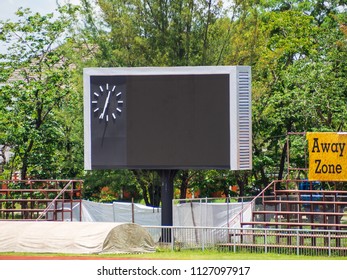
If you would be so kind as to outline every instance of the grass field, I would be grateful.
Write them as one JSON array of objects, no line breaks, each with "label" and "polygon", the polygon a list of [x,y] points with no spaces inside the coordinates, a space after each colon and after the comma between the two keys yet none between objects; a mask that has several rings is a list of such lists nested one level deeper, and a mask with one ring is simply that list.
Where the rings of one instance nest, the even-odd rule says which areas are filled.
[{"label": "grass field", "polygon": [[51,254],[19,253],[0,253],[0,259],[41,259],[95,259],[136,259],[140,260],[142,259],[149,260],[147,259],[160,260],[347,260],[347,257],[307,256],[303,256],[267,253],[243,253],[221,252],[214,250],[199,251],[191,250],[176,251],[164,250],[159,250],[155,253],[135,254],[93,254],[89,255],[85,254],[84,255],[66,254]]}]

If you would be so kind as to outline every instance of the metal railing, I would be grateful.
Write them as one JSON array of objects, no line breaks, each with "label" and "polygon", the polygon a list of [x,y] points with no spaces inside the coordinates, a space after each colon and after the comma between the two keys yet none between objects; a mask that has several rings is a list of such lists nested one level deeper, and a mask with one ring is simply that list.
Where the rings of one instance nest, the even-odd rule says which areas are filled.
[{"label": "metal railing", "polygon": [[[312,224],[314,219],[319,220],[320,218],[327,227],[331,224],[338,224],[343,214],[345,206],[347,210],[347,191],[343,190],[298,190],[298,184],[306,180],[277,180],[273,181],[248,203],[245,203],[240,212],[233,216],[229,223],[229,227],[241,227],[243,222],[249,222],[243,218],[246,217],[250,217],[255,218],[254,221],[267,220],[271,219],[277,212],[281,215],[280,211],[293,211],[293,214],[297,214],[297,220],[299,221],[303,215],[309,216]],[[266,211],[267,209],[269,213],[260,214],[259,220],[252,216],[254,211]],[[318,201],[313,200],[311,195],[319,193],[321,199]],[[289,218],[290,214],[287,214],[287,221]],[[337,182],[329,182],[333,184]],[[306,195],[306,199],[302,198]],[[329,215],[329,219],[325,218]],[[317,214],[312,213],[317,211]],[[293,210],[293,208],[298,210]]]},{"label": "metal railing", "polygon": [[[81,221],[81,193],[83,186],[83,180],[0,180],[0,220],[38,220],[69,221],[76,220]],[[73,218],[73,209],[79,206],[78,216],[74,215]]]},{"label": "metal railing", "polygon": [[243,206],[240,212],[235,215],[229,223],[231,227],[240,227],[242,222],[243,222],[243,217],[246,213],[248,211],[252,211],[254,210],[258,200],[262,199],[261,203],[263,203],[266,198],[266,192],[272,188],[276,188],[275,187],[277,181],[272,181],[268,186],[264,188],[261,192],[250,201]]},{"label": "metal railing", "polygon": [[180,227],[144,226],[151,235],[158,246],[162,245],[171,248],[172,250],[191,249],[198,249],[202,250],[209,249],[213,249],[226,250],[234,252],[253,252],[300,255],[325,256],[347,256],[347,231],[343,230],[318,230],[296,229],[253,228],[195,227]]},{"label": "metal railing", "polygon": [[[63,193],[67,191],[72,184],[74,182],[70,181],[60,190],[60,191],[56,196],[48,205],[39,215],[36,219],[36,221],[38,221],[44,217],[53,207],[54,209],[54,204],[56,204],[58,199],[62,196]],[[62,205],[62,209],[61,209],[63,216],[64,214],[64,203]],[[70,200],[71,205],[70,209],[72,209],[72,200]]]}]

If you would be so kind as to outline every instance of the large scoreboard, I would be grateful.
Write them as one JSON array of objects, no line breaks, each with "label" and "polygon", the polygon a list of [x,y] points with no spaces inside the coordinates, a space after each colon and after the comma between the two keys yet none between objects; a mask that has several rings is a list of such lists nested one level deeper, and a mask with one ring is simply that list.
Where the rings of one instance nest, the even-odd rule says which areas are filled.
[{"label": "large scoreboard", "polygon": [[85,170],[126,168],[133,169],[225,169],[238,170],[251,169],[252,165],[251,83],[251,69],[247,66],[203,66],[199,67],[152,67],[130,68],[84,68],[84,124]]}]

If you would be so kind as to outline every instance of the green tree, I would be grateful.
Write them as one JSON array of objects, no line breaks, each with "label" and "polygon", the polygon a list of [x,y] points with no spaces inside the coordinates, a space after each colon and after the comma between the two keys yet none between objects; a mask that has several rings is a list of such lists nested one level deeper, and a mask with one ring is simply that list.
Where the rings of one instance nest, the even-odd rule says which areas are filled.
[{"label": "green tree", "polygon": [[[255,5],[251,6],[248,15],[235,23],[238,32],[232,37],[230,59],[231,64],[242,62],[252,65],[253,79],[253,157],[254,161],[253,172],[256,185],[265,186],[273,179],[281,179],[285,176],[287,147],[286,136],[289,131],[300,132],[316,130],[325,130],[336,131],[344,128],[346,95],[345,72],[345,40],[341,31],[341,23],[345,22],[346,16],[346,5],[340,1],[266,1],[260,1]],[[303,167],[303,146],[295,142],[291,148],[292,153],[299,156],[291,159],[292,167]]]},{"label": "green tree", "polygon": [[72,77],[73,69],[71,60],[65,55],[66,51],[62,45],[72,24],[76,19],[76,7],[68,5],[59,8],[59,13],[56,18],[51,14],[46,15],[34,14],[28,9],[19,9],[16,14],[19,18],[17,22],[6,21],[0,23],[1,34],[0,39],[9,44],[7,52],[1,55],[1,77],[4,85],[0,88],[0,103],[2,114],[0,120],[0,125],[3,130],[1,136],[1,144],[8,146],[14,154],[11,159],[11,171],[20,170],[22,180],[30,177],[39,178],[53,178],[77,175],[77,167],[66,167],[66,163],[72,151],[71,145],[73,141],[69,133],[70,125],[65,116],[75,104],[68,104],[67,101],[72,101],[77,93],[74,86]]},{"label": "green tree", "polygon": [[[88,171],[85,175],[84,182],[83,197],[86,199],[98,201],[105,201],[110,202],[116,200],[121,200],[124,198],[122,197],[124,190],[131,194],[131,197],[136,199],[140,196],[137,192],[138,183],[136,178],[132,172],[128,170],[99,170],[95,171]],[[107,187],[108,194],[105,199],[105,197],[103,197],[102,189]]]},{"label": "green tree", "polygon": [[216,64],[215,55],[211,56],[212,48],[217,41],[210,42],[215,30],[212,27],[223,12],[221,1],[211,0],[206,1],[180,0],[171,1],[151,0],[131,0],[127,1],[111,0],[103,0],[97,1],[101,11],[100,17],[95,15],[91,2],[87,0],[83,0],[86,25],[91,32],[90,36],[99,47],[97,58],[100,66],[165,66],[198,65]]}]

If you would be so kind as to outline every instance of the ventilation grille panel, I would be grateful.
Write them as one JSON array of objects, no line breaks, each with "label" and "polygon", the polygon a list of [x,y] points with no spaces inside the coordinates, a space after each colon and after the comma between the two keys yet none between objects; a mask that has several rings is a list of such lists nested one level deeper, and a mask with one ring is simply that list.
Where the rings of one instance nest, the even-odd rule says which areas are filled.
[{"label": "ventilation grille panel", "polygon": [[251,151],[251,135],[252,131],[251,126],[251,83],[250,72],[246,71],[240,71],[238,74],[238,129],[239,161],[239,169],[243,170],[251,169],[252,162]]}]

